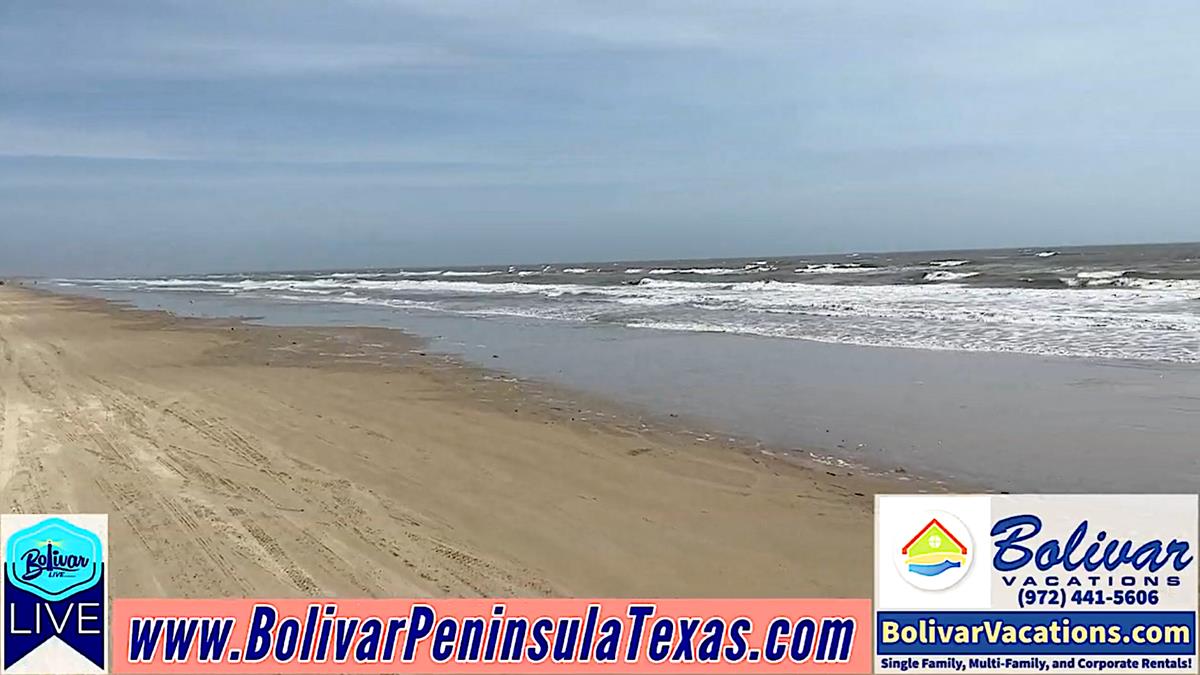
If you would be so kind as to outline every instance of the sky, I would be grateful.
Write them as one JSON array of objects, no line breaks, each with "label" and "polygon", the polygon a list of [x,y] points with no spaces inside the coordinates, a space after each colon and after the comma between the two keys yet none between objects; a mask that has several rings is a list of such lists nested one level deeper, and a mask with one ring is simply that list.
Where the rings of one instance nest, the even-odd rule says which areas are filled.
[{"label": "sky", "polygon": [[188,272],[773,255],[826,252],[1197,240],[1200,236],[1200,6],[1193,1],[1064,0],[1052,2],[788,0],[654,1],[395,0],[171,2],[4,0],[0,5],[0,275],[158,274]]}]

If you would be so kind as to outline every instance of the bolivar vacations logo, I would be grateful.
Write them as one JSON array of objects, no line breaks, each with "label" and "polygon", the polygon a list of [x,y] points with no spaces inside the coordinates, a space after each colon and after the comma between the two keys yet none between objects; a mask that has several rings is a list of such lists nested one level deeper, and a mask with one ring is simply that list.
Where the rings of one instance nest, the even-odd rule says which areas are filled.
[{"label": "bolivar vacations logo", "polygon": [[4,612],[2,673],[105,673],[107,664],[107,515],[38,515],[18,514],[0,516],[0,536],[3,542],[4,583],[0,601]]},{"label": "bolivar vacations logo", "polygon": [[876,503],[876,672],[1012,672],[1196,673],[1197,662],[1197,552],[1198,500],[1196,495],[878,495]]},{"label": "bolivar vacations logo", "polygon": [[912,585],[925,590],[943,590],[952,587],[965,577],[973,559],[974,549],[969,530],[955,515],[940,511],[928,514],[929,518],[920,517],[926,521],[897,551],[894,559],[902,578]]}]

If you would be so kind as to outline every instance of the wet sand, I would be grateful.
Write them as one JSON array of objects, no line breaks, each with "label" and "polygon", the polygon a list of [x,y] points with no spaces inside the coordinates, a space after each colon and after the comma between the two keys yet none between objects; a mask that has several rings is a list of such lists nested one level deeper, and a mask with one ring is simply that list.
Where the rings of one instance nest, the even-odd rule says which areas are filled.
[{"label": "wet sand", "polygon": [[632,596],[868,596],[871,589],[872,493],[913,487],[769,456],[754,447],[715,442],[677,425],[643,417],[638,411],[506,377],[425,351],[420,343],[394,330],[360,328],[273,328],[123,309],[102,301],[55,296],[9,285],[0,287],[0,506],[8,512],[108,512],[115,596],[504,596],[583,595]]}]

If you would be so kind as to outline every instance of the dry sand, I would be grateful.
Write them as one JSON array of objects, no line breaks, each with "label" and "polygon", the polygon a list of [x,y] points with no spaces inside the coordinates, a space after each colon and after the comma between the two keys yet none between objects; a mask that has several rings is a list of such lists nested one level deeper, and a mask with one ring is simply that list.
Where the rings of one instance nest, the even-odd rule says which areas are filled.
[{"label": "dry sand", "polygon": [[285,329],[189,319],[123,309],[98,301],[55,296],[9,285],[0,287],[0,508],[6,512],[97,512],[110,514],[111,586],[115,596],[543,596],[869,596],[871,587],[872,492],[897,485],[766,456],[750,448],[700,441],[692,434],[642,420],[635,412],[586,401],[421,352],[420,344],[398,332],[375,329]]}]

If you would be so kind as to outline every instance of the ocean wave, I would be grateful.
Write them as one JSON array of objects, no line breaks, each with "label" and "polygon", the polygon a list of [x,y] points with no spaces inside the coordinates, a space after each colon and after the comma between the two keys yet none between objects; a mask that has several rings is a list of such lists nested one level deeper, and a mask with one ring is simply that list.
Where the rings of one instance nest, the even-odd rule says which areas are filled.
[{"label": "ocean wave", "polygon": [[[656,268],[648,271],[646,274],[663,276],[664,275],[684,274],[703,275],[725,275],[746,274],[748,268],[683,268],[679,269],[673,268]],[[627,269],[625,273],[630,273]]]},{"label": "ocean wave", "polygon": [[1124,277],[1116,280],[1116,285],[1129,288],[1148,290],[1181,291],[1190,292],[1200,292],[1200,279],[1169,279]]},{"label": "ocean wave", "polygon": [[72,280],[75,284],[119,289],[123,288],[133,290],[143,289],[154,290],[196,290],[232,288],[229,282],[206,279],[156,278],[135,279],[115,278],[113,279],[84,279]]},{"label": "ocean wave", "polygon": [[1116,277],[1109,275],[1086,278],[1068,277],[1058,279],[1065,285],[1072,288],[1086,287],[1090,288],[1099,287],[1110,287],[1136,289],[1150,291],[1178,291],[1194,293],[1200,292],[1200,279],[1182,279],[1154,278],[1123,276]]},{"label": "ocean wave", "polygon": [[[1118,291],[1077,291],[1070,295],[1088,299],[1084,306],[1056,306],[1044,302],[1044,292],[1028,296],[1006,293],[1005,302],[987,302],[989,288],[954,303],[912,302],[897,298],[852,300],[837,298],[803,307],[760,309],[763,313],[757,320],[752,312],[733,318],[718,314],[706,319],[644,318],[627,323],[630,327],[659,330],[735,334],[875,347],[913,348],[938,351],[1018,353],[1062,357],[1149,360],[1200,364],[1200,346],[1193,340],[1178,340],[1178,336],[1200,331],[1200,320],[1193,316],[1181,316],[1162,310],[1139,315],[1139,302],[1107,304],[1120,296]],[[928,289],[948,290],[948,286],[924,286]]]},{"label": "ocean wave", "polygon": [[327,277],[335,279],[370,279],[393,278],[417,278],[437,276],[444,274],[443,270],[432,270],[410,271],[400,270],[392,272],[341,272],[328,274]]},{"label": "ocean wave", "polygon": [[942,271],[940,270],[926,273],[922,278],[926,281],[932,281],[936,282],[945,281],[954,281],[978,276],[980,272],[962,272]]},{"label": "ocean wave", "polygon": [[1081,279],[1113,279],[1121,277],[1127,273],[1127,270],[1095,270],[1091,271],[1080,271],[1075,276]]},{"label": "ocean wave", "polygon": [[515,295],[538,294],[553,296],[574,293],[582,293],[594,287],[589,285],[529,283],[512,281],[506,282],[453,281],[444,279],[430,280],[398,280],[362,280],[357,282],[358,286],[380,292],[400,292],[448,295]]},{"label": "ocean wave", "polygon": [[955,267],[969,264],[973,261],[967,260],[948,259],[950,260],[938,260],[929,262],[930,266],[943,267]]},{"label": "ocean wave", "polygon": [[[211,293],[290,302],[331,302],[491,316],[606,322],[636,327],[735,333],[869,345],[1200,362],[1200,317],[1194,309],[1200,280],[1120,276],[1062,277],[1062,283],[1076,287],[1006,288],[951,283],[842,285],[800,281],[642,277],[636,284],[570,283],[539,283],[509,279],[398,278],[398,273],[365,273],[353,275],[255,277],[62,280],[103,290]],[[926,281],[957,281],[978,273],[935,269],[923,274]]]},{"label": "ocean wave", "polygon": [[864,266],[858,263],[822,263],[818,264],[808,264],[801,268],[796,268],[793,272],[801,274],[827,274],[864,272],[873,271],[877,268]]}]

